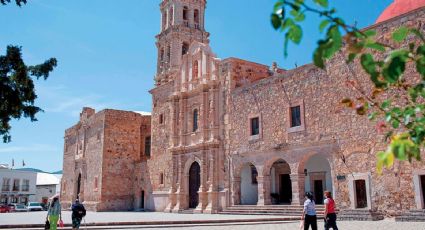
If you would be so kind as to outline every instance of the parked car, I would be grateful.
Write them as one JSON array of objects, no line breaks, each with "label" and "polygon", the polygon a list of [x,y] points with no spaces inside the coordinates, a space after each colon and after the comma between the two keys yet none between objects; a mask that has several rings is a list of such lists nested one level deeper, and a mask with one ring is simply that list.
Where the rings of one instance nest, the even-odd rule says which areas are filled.
[{"label": "parked car", "polygon": [[36,202],[29,202],[27,208],[28,211],[43,211],[43,208],[40,203]]},{"label": "parked car", "polygon": [[15,206],[12,204],[11,204],[6,205],[10,208],[10,212],[14,212],[15,210]]},{"label": "parked car", "polygon": [[26,206],[22,204],[10,204],[14,206],[13,207],[14,212],[27,212],[28,210]]},{"label": "parked car", "polygon": [[11,212],[11,210],[10,206],[2,204],[1,206],[0,204],[0,213],[7,213]]}]

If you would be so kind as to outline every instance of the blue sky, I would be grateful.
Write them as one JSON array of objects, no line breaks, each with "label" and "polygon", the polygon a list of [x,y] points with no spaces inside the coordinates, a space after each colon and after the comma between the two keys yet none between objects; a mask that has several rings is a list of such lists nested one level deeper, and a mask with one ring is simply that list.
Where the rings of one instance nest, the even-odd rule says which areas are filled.
[{"label": "blue sky", "polygon": [[[14,5],[0,6],[0,19],[3,23],[0,32],[0,54],[4,55],[6,46],[10,44],[22,46],[25,61],[29,64],[38,64],[51,57],[58,58],[58,66],[47,81],[40,80],[35,83],[38,96],[36,104],[46,111],[38,115],[38,122],[30,122],[26,119],[12,122],[12,142],[7,144],[0,143],[0,163],[10,163],[15,158],[15,167],[20,167],[23,159],[27,166],[49,171],[54,171],[62,169],[64,130],[77,122],[82,106],[94,107],[97,111],[108,108],[143,111],[151,111],[151,98],[148,92],[153,86],[153,79],[156,68],[156,59],[155,36],[159,31],[160,25],[159,0],[130,0],[116,1],[94,0],[29,0],[28,4],[21,8]],[[272,29],[269,19],[274,0],[209,0],[206,15],[206,28],[211,34],[210,45],[219,58],[236,57],[269,65],[275,60],[281,67],[288,69],[311,62],[311,54],[320,35],[317,28],[317,18],[307,15],[308,19],[304,24],[304,37],[301,46],[290,46],[288,59],[283,57],[283,35]],[[331,2],[338,10],[338,14],[351,23],[357,22],[358,27],[364,27],[372,24],[383,10],[390,4],[392,0],[339,0]]]}]

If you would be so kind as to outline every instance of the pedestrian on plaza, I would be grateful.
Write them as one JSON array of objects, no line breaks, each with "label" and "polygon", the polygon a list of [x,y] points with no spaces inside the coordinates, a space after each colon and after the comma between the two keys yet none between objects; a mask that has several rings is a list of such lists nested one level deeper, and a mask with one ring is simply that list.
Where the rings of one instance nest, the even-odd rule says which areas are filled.
[{"label": "pedestrian on plaza", "polygon": [[72,229],[74,230],[78,230],[80,226],[82,218],[85,217],[86,213],[86,210],[84,206],[79,201],[79,199],[76,199],[75,203],[72,206]]},{"label": "pedestrian on plaza", "polygon": [[59,199],[59,195],[53,196],[51,204],[49,205],[48,214],[48,220],[50,224],[50,230],[56,230],[57,228],[58,220],[59,222],[59,219],[62,224],[61,211],[61,205]]},{"label": "pedestrian on plaza", "polygon": [[309,230],[310,224],[312,229],[313,230],[317,230],[317,218],[316,213],[315,202],[313,196],[314,195],[310,192],[306,192],[305,195],[305,199],[303,212],[302,217],[301,217],[304,222],[304,230]]},{"label": "pedestrian on plaza", "polygon": [[331,228],[334,230],[338,230],[338,228],[336,222],[337,217],[335,211],[335,202],[332,197],[331,192],[327,191],[325,191],[324,194],[326,199],[324,200],[325,208],[324,216],[325,220],[325,230],[329,230]]}]

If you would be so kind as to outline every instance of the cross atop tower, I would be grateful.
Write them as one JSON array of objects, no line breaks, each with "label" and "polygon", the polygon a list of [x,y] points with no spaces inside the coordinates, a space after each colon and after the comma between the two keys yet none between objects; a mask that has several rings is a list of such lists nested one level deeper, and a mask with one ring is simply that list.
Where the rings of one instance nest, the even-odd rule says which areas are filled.
[{"label": "cross atop tower", "polygon": [[161,30],[160,34],[156,36],[157,41],[156,43],[158,51],[157,73],[155,79],[157,85],[173,80],[174,76],[177,72],[182,62],[182,56],[188,52],[190,44],[195,41],[208,44],[209,33],[204,30],[204,19],[206,4],[206,0],[163,0],[160,5],[161,15]]}]

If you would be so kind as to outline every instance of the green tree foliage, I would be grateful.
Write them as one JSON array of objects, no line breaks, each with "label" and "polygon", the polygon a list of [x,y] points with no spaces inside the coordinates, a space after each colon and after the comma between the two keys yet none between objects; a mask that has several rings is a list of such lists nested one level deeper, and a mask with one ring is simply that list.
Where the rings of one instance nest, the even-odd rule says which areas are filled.
[{"label": "green tree foliage", "polygon": [[[43,110],[33,104],[37,96],[35,92],[32,77],[47,79],[50,73],[57,64],[57,60],[55,58],[51,58],[41,64],[32,66],[27,66],[22,59],[21,47],[15,46],[7,46],[6,53],[4,56],[0,56],[0,135],[5,143],[6,143],[11,141],[10,131],[11,127],[10,122],[13,119],[20,119],[21,117],[30,118],[31,121],[36,121],[36,114]],[[19,6],[26,4],[27,0],[15,0],[16,4]],[[0,3],[4,5],[10,3],[10,0],[0,0]]]},{"label": "green tree foliage", "polygon": [[[329,9],[328,0],[312,0],[308,5],[305,0],[279,0],[275,3],[271,19],[272,26],[285,34],[284,45],[284,55],[287,56],[288,42],[299,44],[303,35],[300,23],[304,21],[308,12],[319,15],[322,19],[318,24],[318,29],[322,32],[326,31],[324,38],[318,41],[317,47],[313,54],[313,62],[318,67],[324,69],[326,65],[326,61],[330,59],[339,51],[343,51],[346,55],[346,64],[356,61],[360,62],[362,69],[369,75],[374,87],[373,92],[367,93],[363,90],[354,87],[362,96],[358,98],[343,98],[341,103],[355,110],[359,116],[367,116],[371,120],[376,121],[378,130],[385,130],[388,143],[388,149],[377,153],[377,170],[382,173],[383,167],[391,168],[394,163],[394,159],[412,161],[413,159],[421,161],[420,150],[425,146],[425,39],[420,29],[403,27],[397,28],[392,34],[392,43],[383,43],[376,40],[376,31],[372,29],[363,31],[353,26],[346,24],[342,18],[336,16],[336,8]],[[412,64],[421,78],[417,81],[409,79],[405,75],[406,66]],[[379,95],[385,93],[385,100],[379,99]]]},{"label": "green tree foliage", "polygon": [[[19,6],[21,6],[27,3],[27,0],[15,0],[15,3]],[[0,3],[4,5],[8,4],[12,1],[10,0],[0,0]]]},{"label": "green tree foliage", "polygon": [[0,136],[2,136],[4,142],[10,142],[11,138],[9,134],[11,127],[9,122],[13,119],[20,119],[21,117],[30,118],[31,121],[37,121],[35,115],[43,110],[33,104],[37,96],[34,89],[34,84],[31,77],[47,79],[50,73],[57,64],[57,60],[52,58],[39,65],[27,66],[24,62],[22,58],[21,48],[14,46],[7,46],[6,55],[0,57],[0,97],[1,101],[0,108]]}]

